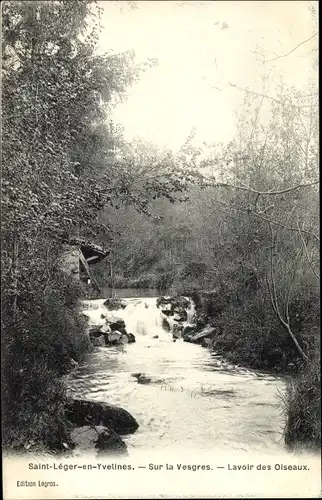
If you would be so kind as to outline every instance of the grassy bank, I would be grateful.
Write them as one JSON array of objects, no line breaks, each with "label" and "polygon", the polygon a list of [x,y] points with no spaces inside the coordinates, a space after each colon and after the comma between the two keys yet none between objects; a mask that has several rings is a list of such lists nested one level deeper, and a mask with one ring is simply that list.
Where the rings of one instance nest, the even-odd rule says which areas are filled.
[{"label": "grassy bank", "polygon": [[321,383],[320,362],[319,347],[316,345],[316,349],[307,364],[303,364],[299,373],[293,380],[289,381],[283,400],[285,412],[286,425],[284,431],[285,442],[289,448],[296,450],[310,448],[317,450],[321,447]]}]

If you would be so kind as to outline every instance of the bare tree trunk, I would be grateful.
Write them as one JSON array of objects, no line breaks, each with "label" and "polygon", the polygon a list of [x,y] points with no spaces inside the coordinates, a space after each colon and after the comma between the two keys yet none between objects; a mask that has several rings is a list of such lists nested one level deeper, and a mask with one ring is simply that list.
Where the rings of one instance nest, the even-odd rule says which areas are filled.
[{"label": "bare tree trunk", "polygon": [[276,289],[276,285],[274,276],[274,272],[273,255],[274,251],[275,243],[272,226],[270,223],[269,225],[272,240],[271,245],[270,270],[270,283],[267,281],[269,293],[270,295],[272,306],[280,322],[285,328],[290,336],[299,353],[304,360],[307,360],[308,358],[299,344],[296,337],[293,332],[290,326],[290,322],[288,310],[289,304],[290,289],[286,300],[285,311],[286,320],[284,319],[280,310]]}]

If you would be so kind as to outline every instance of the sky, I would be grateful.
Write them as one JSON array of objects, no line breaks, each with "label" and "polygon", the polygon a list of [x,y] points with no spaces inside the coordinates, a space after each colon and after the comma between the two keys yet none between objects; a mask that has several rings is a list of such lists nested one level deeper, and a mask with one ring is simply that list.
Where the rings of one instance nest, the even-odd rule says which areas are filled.
[{"label": "sky", "polygon": [[124,137],[128,140],[138,137],[175,150],[179,149],[192,129],[196,126],[196,142],[228,142],[234,135],[236,122],[235,113],[242,102],[244,92],[232,87],[230,83],[255,90],[262,91],[261,76],[269,72],[275,77],[282,75],[287,82],[298,87],[306,86],[308,72],[311,66],[310,51],[317,45],[317,37],[302,45],[289,56],[261,65],[263,58],[256,51],[257,46],[266,52],[266,60],[288,52],[314,34],[315,27],[307,7],[317,2],[297,1],[234,1],[201,2],[149,1],[133,2],[137,8],[131,10],[127,2],[104,1],[99,3],[103,9],[102,24],[103,28],[100,39],[100,52],[118,52],[131,49],[135,51],[137,63],[150,57],[157,58],[160,64],[143,74],[139,81],[128,89],[126,102],[117,106],[113,113],[114,120],[124,126]]}]

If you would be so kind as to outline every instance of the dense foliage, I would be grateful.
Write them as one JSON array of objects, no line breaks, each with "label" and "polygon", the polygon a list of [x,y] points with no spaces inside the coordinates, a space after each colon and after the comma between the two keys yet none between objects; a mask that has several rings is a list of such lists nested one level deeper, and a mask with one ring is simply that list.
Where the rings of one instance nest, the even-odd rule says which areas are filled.
[{"label": "dense foliage", "polygon": [[147,211],[148,199],[181,188],[176,179],[163,185],[161,180],[147,179],[134,188],[128,175],[131,171],[131,162],[115,156],[116,145],[122,143],[122,131],[109,120],[110,108],[117,98],[121,99],[126,88],[156,61],[149,61],[139,66],[134,64],[134,53],[97,55],[96,49],[99,36],[101,10],[94,2],[84,1],[5,2],[2,8],[3,55],[2,236],[2,313],[4,432],[4,444],[15,447],[29,447],[35,443],[62,449],[68,446],[68,432],[64,418],[64,389],[59,377],[68,370],[71,360],[79,361],[86,349],[85,326],[80,316],[79,299],[82,293],[78,285],[60,271],[66,245],[75,235],[90,242],[110,241],[108,226],[98,219],[103,206],[129,202],[139,210]]},{"label": "dense foliage", "polygon": [[[202,177],[193,177],[194,182],[188,186],[186,203],[171,204],[164,200],[157,200],[154,205],[154,217],[146,218],[127,207],[109,215],[109,220],[116,233],[114,245],[114,287],[156,287],[162,292],[191,294],[194,289],[202,300],[198,313],[200,324],[210,323],[217,329],[213,341],[213,348],[235,362],[255,368],[281,372],[301,373],[298,389],[293,389],[289,396],[290,408],[300,394],[302,405],[306,403],[304,387],[312,383],[316,402],[319,394],[317,364],[311,361],[319,356],[316,341],[319,337],[319,239],[318,164],[318,113],[316,87],[313,78],[304,93],[281,84],[276,90],[274,99],[246,91],[243,109],[239,113],[239,133],[228,146],[209,145],[207,154],[201,157],[200,150],[191,146],[194,155],[191,168],[197,168]],[[108,269],[102,276],[102,281],[109,283]],[[146,144],[146,157],[151,153],[151,146]],[[319,416],[316,410],[312,417],[318,423]],[[208,290],[213,294],[203,294]]]}]

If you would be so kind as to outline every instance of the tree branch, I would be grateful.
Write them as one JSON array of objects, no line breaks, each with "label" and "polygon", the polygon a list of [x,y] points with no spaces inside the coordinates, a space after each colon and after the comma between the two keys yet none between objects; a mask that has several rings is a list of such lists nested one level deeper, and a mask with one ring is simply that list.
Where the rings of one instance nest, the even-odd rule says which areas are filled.
[{"label": "tree branch", "polygon": [[[277,103],[277,104],[282,105],[284,104],[283,101],[268,95],[244,88],[230,82],[229,81],[229,85],[234,88],[238,89],[244,92],[260,97],[265,98]],[[294,107],[299,109],[302,108],[310,108],[312,104],[308,105],[298,105],[291,103]]]},{"label": "tree branch", "polygon": [[[242,209],[242,208],[227,204],[218,200],[214,200],[214,202],[232,210],[238,211],[248,216],[251,215],[259,218],[266,222],[282,227],[285,229],[298,232],[298,228],[294,227],[288,226],[280,222],[263,216],[262,213],[258,213],[254,211],[250,210],[247,211]],[[310,236],[313,236],[318,242],[319,243],[320,242],[320,238],[314,233],[306,230],[302,230],[302,233],[304,233]],[[266,207],[268,208],[266,209],[270,208],[272,207]]]},{"label": "tree branch", "polygon": [[286,57],[292,53],[299,48],[299,47],[308,42],[318,35],[318,33],[315,33],[309,38],[301,42],[295,47],[285,54],[284,54],[268,60],[265,60],[261,63],[264,64],[268,62],[272,62],[282,58]]},{"label": "tree branch", "polygon": [[[319,184],[320,180],[305,184],[300,184],[281,190],[273,190],[273,189],[269,191],[260,191],[247,186],[240,186],[227,183],[218,183],[213,185],[213,187],[230,187],[230,188],[242,190],[251,192],[258,195],[278,195],[287,193],[301,188],[308,187]],[[210,179],[205,179],[208,180],[212,180]]]}]

